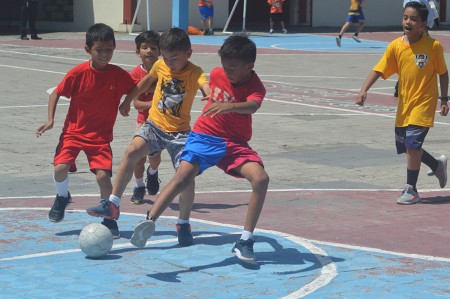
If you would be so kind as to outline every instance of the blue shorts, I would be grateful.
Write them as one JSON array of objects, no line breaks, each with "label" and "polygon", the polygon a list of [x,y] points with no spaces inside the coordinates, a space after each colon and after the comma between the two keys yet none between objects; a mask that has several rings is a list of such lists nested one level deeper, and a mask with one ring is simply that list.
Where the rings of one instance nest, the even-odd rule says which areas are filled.
[{"label": "blue shorts", "polygon": [[413,125],[410,125],[406,127],[395,127],[395,141],[398,155],[399,154],[405,153],[407,149],[421,150],[422,146],[429,129],[428,127],[417,126]]},{"label": "blue shorts", "polygon": [[226,140],[219,137],[206,134],[193,132],[191,131],[187,140],[183,151],[180,160],[185,161],[199,165],[199,171],[198,175],[208,168],[215,165],[228,174],[239,178],[243,178],[236,169],[237,169],[244,164],[250,162],[254,162],[258,163],[262,166],[264,166],[262,161],[258,154],[245,142],[233,140]]},{"label": "blue shorts", "polygon": [[214,15],[214,7],[200,6],[199,5],[199,9],[200,15],[202,20],[207,20],[209,17],[213,17]]},{"label": "blue shorts", "polygon": [[349,14],[346,20],[346,22],[353,23],[358,23],[365,20],[364,14],[363,13],[361,8],[360,6],[358,10],[359,14],[360,15],[351,15]]}]

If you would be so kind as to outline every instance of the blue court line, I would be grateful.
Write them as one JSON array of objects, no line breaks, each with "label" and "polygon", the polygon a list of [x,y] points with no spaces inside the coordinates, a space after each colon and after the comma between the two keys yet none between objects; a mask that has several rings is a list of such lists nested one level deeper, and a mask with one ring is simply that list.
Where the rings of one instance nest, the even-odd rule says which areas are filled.
[{"label": "blue court line", "polygon": [[[352,38],[344,37],[342,39],[342,47],[337,47],[335,36],[330,36],[311,34],[269,34],[265,35],[257,34],[248,36],[254,41],[258,48],[269,48],[287,50],[312,51],[315,52],[330,52],[345,53],[349,52],[356,53],[383,53],[388,44],[387,42],[383,42],[363,39],[361,43],[355,42]],[[203,45],[215,45],[220,46],[229,35],[220,35],[208,36],[192,35],[190,38],[192,44]],[[131,37],[129,38],[121,38],[124,40],[135,40]]]}]

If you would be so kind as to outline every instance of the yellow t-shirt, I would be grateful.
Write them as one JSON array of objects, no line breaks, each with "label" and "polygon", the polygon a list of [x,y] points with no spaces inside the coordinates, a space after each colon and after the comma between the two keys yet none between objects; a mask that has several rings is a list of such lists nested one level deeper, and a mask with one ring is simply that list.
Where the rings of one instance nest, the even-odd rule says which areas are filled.
[{"label": "yellow t-shirt", "polygon": [[351,0],[351,3],[349,11],[349,15],[360,15],[360,12],[361,0]]},{"label": "yellow t-shirt", "polygon": [[403,37],[399,37],[389,44],[383,56],[373,70],[380,73],[382,78],[386,79],[396,72],[399,76],[399,93],[398,104],[395,127],[405,127],[409,125],[414,125],[426,127],[432,127],[434,122],[435,113],[437,105],[438,94],[437,74],[441,75],[448,71],[445,62],[443,48],[438,41],[428,36],[423,36],[418,42],[411,44],[404,44]]},{"label": "yellow t-shirt", "polygon": [[200,86],[208,82],[206,75],[201,68],[189,62],[183,70],[178,72],[171,71],[165,63],[163,59],[159,59],[153,66],[149,73],[152,76],[158,78],[148,119],[150,120],[164,131],[172,133],[186,131],[190,130],[190,122],[191,118],[190,113],[194,98]]}]

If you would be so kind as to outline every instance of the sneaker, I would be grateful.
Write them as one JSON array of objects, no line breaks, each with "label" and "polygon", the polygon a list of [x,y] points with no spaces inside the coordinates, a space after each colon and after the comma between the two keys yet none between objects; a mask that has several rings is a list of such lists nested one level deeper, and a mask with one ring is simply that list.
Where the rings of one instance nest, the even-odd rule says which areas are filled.
[{"label": "sneaker", "polygon": [[353,36],[352,38],[354,38],[352,39],[359,43],[361,43],[361,41],[358,36],[354,35]]},{"label": "sneaker", "polygon": [[178,235],[178,242],[180,246],[191,246],[193,243],[193,237],[191,231],[191,227],[189,223],[185,223],[187,224],[178,224],[177,223],[176,228]]},{"label": "sneaker", "polygon": [[144,202],[144,198],[146,191],[146,187],[134,187],[133,194],[131,198],[131,202],[137,205],[141,204]]},{"label": "sneaker", "polygon": [[241,240],[237,241],[232,250],[232,253],[238,258],[242,261],[247,263],[256,264],[256,258],[253,250],[253,246],[254,242],[252,239],[245,240],[239,239]]},{"label": "sneaker", "polygon": [[120,234],[117,223],[115,220],[104,218],[102,222],[100,223],[102,224],[108,228],[113,236],[113,239],[118,239],[121,237]]},{"label": "sneaker", "polygon": [[443,188],[446,186],[447,180],[447,158],[444,154],[439,157],[435,159],[438,161],[438,166],[435,173],[434,173],[437,178],[438,178],[440,187]]},{"label": "sneaker", "polygon": [[285,35],[286,34],[288,33],[287,29],[282,29],[282,31]]},{"label": "sneaker", "polygon": [[65,197],[57,195],[56,196],[54,203],[48,214],[48,219],[53,222],[59,222],[63,220],[66,207],[71,203],[72,199],[70,194],[69,192],[67,197]]},{"label": "sneaker", "polygon": [[106,218],[116,220],[119,218],[120,214],[120,209],[113,204],[113,203],[108,200],[101,200],[99,206],[93,207],[86,209],[87,213],[92,216]]},{"label": "sneaker", "polygon": [[214,35],[214,33],[213,29],[210,29],[206,32],[208,32],[208,35]]},{"label": "sneaker", "polygon": [[341,47],[341,39],[338,35],[336,38],[336,43],[338,47]]},{"label": "sneaker", "polygon": [[397,204],[399,204],[408,205],[417,203],[421,201],[421,199],[417,191],[414,190],[414,187],[408,184],[406,184],[405,188],[402,192],[402,194],[397,200]]},{"label": "sneaker", "polygon": [[153,220],[145,220],[140,223],[136,226],[130,241],[133,245],[139,248],[144,248],[147,241],[153,234],[155,230],[155,224]]},{"label": "sneaker", "polygon": [[147,168],[147,174],[146,185],[147,191],[149,195],[155,195],[158,193],[160,185],[160,180],[158,177],[158,170],[155,174],[151,175],[149,173],[149,168]]},{"label": "sneaker", "polygon": [[269,33],[272,34],[273,34],[274,30],[272,29],[270,29]]}]

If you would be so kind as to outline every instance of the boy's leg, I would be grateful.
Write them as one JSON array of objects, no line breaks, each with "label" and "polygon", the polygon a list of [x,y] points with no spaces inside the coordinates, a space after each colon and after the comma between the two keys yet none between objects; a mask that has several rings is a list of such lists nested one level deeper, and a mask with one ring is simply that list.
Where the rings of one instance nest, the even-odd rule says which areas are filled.
[{"label": "boy's leg", "polygon": [[158,176],[158,169],[161,162],[161,152],[158,153],[152,156],[148,155],[149,162],[149,166],[147,169],[146,188],[149,195],[155,195],[158,193],[160,185],[160,180]]},{"label": "boy's leg", "polygon": [[119,208],[120,206],[120,200],[127,186],[133,175],[135,164],[141,159],[147,155],[148,151],[147,141],[141,137],[136,136],[128,146],[125,152],[124,157],[119,166],[114,183],[111,195],[108,202],[103,202],[100,206],[89,208],[85,211],[92,216],[114,219],[118,219],[120,212]]},{"label": "boy's leg", "polygon": [[107,200],[111,194],[112,192],[111,174],[109,170],[98,169],[97,171],[96,169],[96,179],[100,189],[100,193],[101,199],[103,199]]},{"label": "boy's leg", "polygon": [[365,24],[365,21],[360,21],[359,25],[352,38],[357,42],[359,42],[360,44],[361,41],[358,36],[361,31],[363,28]]},{"label": "boy's leg", "polygon": [[48,219],[53,222],[59,222],[63,220],[66,207],[71,203],[71,197],[68,188],[69,180],[68,175],[70,167],[70,163],[66,164],[56,164],[54,168],[54,183],[57,194],[54,201],[53,205],[48,214]]},{"label": "boy's leg", "polygon": [[193,237],[191,231],[191,227],[189,221],[195,196],[195,180],[193,180],[191,184],[184,189],[180,194],[179,199],[179,209],[180,211],[176,226],[178,237],[178,242],[180,246],[189,246],[193,244]]},{"label": "boy's leg", "polygon": [[135,184],[133,189],[133,193],[131,197],[131,202],[135,204],[141,204],[143,203],[146,190],[143,175],[144,177],[145,165],[146,157],[143,157],[143,158],[139,160],[135,166],[134,171]]},{"label": "boy's leg", "polygon": [[[135,246],[141,248],[145,246],[146,242],[152,235],[154,231],[154,223],[161,215],[177,195],[193,184],[195,177],[199,171],[199,166],[185,161],[181,161],[180,165],[172,178],[159,194],[155,203],[147,216],[148,220],[144,221],[137,225],[131,239],[131,243]],[[185,207],[189,206],[189,197],[183,199]]]}]

